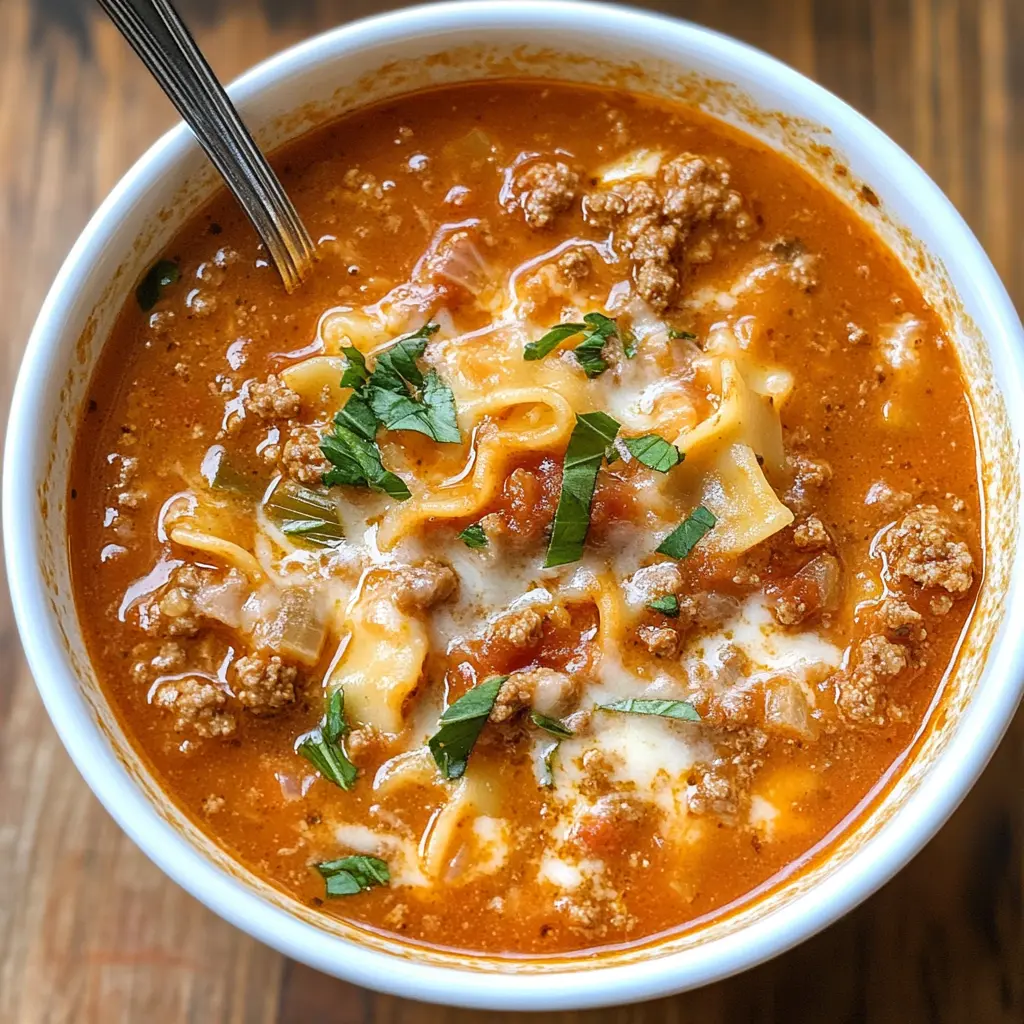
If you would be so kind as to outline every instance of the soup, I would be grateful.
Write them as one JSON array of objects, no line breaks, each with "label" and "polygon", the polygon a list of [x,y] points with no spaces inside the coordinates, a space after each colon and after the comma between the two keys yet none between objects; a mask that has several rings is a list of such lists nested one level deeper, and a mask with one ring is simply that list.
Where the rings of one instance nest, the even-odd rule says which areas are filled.
[{"label": "soup", "polygon": [[275,162],[320,250],[314,278],[290,296],[229,197],[220,195],[181,231],[126,304],[94,375],[77,439],[69,500],[70,548],[78,612],[100,683],[132,741],[181,810],[249,869],[321,913],[435,947],[540,957],[641,942],[721,914],[807,864],[888,783],[926,729],[972,607],[982,568],[977,453],[963,380],[951,340],[907,273],[862,220],[789,160],[699,112],[627,94],[556,84],[499,81],[410,95],[351,115],[285,148]]}]

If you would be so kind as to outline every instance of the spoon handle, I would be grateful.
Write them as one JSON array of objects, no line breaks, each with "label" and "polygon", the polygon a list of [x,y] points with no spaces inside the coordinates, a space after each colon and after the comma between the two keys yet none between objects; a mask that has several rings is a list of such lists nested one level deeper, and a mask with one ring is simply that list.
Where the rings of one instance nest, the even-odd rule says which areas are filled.
[{"label": "spoon handle", "polygon": [[299,215],[176,11],[167,0],[97,0],[167,94],[216,167],[264,241],[289,293],[309,274],[316,255],[314,245]]}]

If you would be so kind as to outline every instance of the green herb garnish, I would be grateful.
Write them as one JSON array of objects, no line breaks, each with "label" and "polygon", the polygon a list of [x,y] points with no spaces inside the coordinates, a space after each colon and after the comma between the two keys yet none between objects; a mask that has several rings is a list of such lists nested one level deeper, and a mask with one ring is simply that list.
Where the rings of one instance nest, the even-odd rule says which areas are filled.
[{"label": "green herb garnish", "polygon": [[665,473],[681,462],[684,458],[676,447],[655,433],[639,437],[623,439],[623,443],[632,456],[645,465],[659,472]]},{"label": "green herb garnish", "polygon": [[373,382],[378,372],[375,368],[366,391],[374,415],[389,430],[412,430],[423,434],[435,441],[445,443],[457,443],[461,441],[461,434],[458,426],[454,398],[450,388],[442,382],[436,371],[430,370],[424,379],[422,390],[414,394],[404,391],[400,393],[375,386]]},{"label": "green herb garnish", "polygon": [[538,781],[540,787],[549,788],[554,785],[553,771],[554,765],[553,766],[554,757],[560,747],[561,741],[560,739],[550,744],[547,749],[543,754],[541,763],[542,769]]},{"label": "green herb garnish", "polygon": [[531,361],[541,359],[552,351],[563,341],[578,334],[584,334],[583,340],[572,351],[588,378],[597,377],[609,367],[602,354],[605,344],[613,337],[620,336],[630,359],[636,352],[635,337],[629,332],[621,333],[615,320],[597,312],[585,314],[582,323],[567,323],[558,325],[547,332],[538,341],[528,343],[524,349],[524,359]]},{"label": "green herb garnish", "polygon": [[325,880],[327,897],[337,897],[351,895],[379,886],[388,885],[390,881],[390,872],[386,862],[377,857],[362,855],[354,855],[332,861],[323,862],[316,865],[317,870]]},{"label": "green herb garnish", "polygon": [[674,328],[669,330],[668,335],[669,338],[675,340],[681,339],[692,340],[696,340],[697,335],[691,332]]},{"label": "green herb garnish", "polygon": [[542,714],[536,711],[531,711],[529,716],[532,723],[543,730],[551,734],[560,738],[568,738],[575,734],[561,721]]},{"label": "green herb garnish", "polygon": [[653,700],[628,698],[604,705],[598,705],[599,709],[604,711],[656,716],[692,722],[701,721],[700,716],[692,704],[686,701],[674,700]]},{"label": "green herb garnish", "polygon": [[490,714],[502,684],[508,679],[508,675],[491,678],[466,693],[447,709],[439,719],[439,729],[429,740],[429,748],[444,777],[448,779],[458,779],[464,774],[468,758]]},{"label": "green herb garnish", "polygon": [[177,282],[180,278],[180,269],[178,264],[174,261],[164,259],[156,262],[147,272],[136,288],[136,299],[143,312],[149,312],[156,304],[160,300],[163,289]]},{"label": "green herb garnish", "polygon": [[320,443],[320,449],[332,464],[332,468],[322,475],[325,486],[367,486],[403,502],[412,496],[402,479],[383,467],[380,451],[375,442],[364,437],[346,425],[346,419],[352,420],[345,412],[354,399],[358,402],[360,397],[353,395],[344,409],[335,415],[333,433],[324,435]]},{"label": "green herb garnish", "polygon": [[716,524],[716,518],[705,506],[699,506],[674,530],[663,540],[656,551],[676,559],[682,559],[688,556],[695,546]]},{"label": "green herb garnish", "polygon": [[346,358],[348,363],[341,379],[341,386],[359,390],[367,381],[369,376],[364,355],[356,347],[341,347],[341,352]]},{"label": "green herb garnish", "polygon": [[468,526],[458,534],[459,539],[468,547],[472,549],[482,549],[487,547],[489,543],[485,532],[482,525],[478,522]]},{"label": "green herb garnish", "polygon": [[344,715],[344,691],[340,687],[328,697],[325,714],[318,728],[306,735],[296,747],[296,752],[305,758],[327,779],[344,790],[351,790],[358,775],[358,769],[349,759],[343,745],[343,737],[349,731]]},{"label": "green herb garnish", "polygon": [[545,560],[545,568],[576,562],[581,556],[590,522],[590,510],[598,471],[609,447],[613,443],[620,425],[616,420],[601,411],[578,415],[564,458],[561,491]]},{"label": "green herb garnish", "polygon": [[674,618],[678,617],[680,610],[680,605],[677,595],[671,594],[654,599],[647,604],[647,608],[668,617]]}]

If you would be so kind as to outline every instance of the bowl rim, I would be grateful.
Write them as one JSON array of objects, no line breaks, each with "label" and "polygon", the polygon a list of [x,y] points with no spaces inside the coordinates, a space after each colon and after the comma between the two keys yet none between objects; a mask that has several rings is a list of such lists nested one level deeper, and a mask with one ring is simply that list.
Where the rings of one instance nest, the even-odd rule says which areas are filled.
[{"label": "bowl rim", "polygon": [[[22,440],[36,430],[45,391],[53,388],[55,351],[80,278],[124,208],[129,208],[165,166],[181,160],[195,143],[180,122],[151,146],[109,193],[73,246],[44,301],[25,351],[12,400],[4,457],[3,514],[7,570],[16,622],[35,683],[62,741],[92,791],[139,848],[181,887],[229,922],[287,956],[347,981],[404,997],[480,1009],[527,1010],[579,1009],[660,997],[724,978],[790,949],[851,910],[910,860],[951,814],[980,774],[1009,724],[1024,687],[1024,636],[1005,631],[996,638],[987,657],[988,679],[972,698],[970,717],[900,812],[844,864],[807,893],[735,932],[685,950],[627,964],[531,974],[528,985],[515,973],[417,963],[413,946],[401,958],[325,932],[272,904],[212,863],[164,820],[114,756],[99,727],[82,728],[83,715],[61,695],[78,684],[61,653],[59,628],[39,568],[35,491],[21,482],[35,479],[36,455]],[[833,94],[769,55],[717,32],[678,19],[631,8],[566,0],[461,0],[401,9],[342,25],[291,47],[253,67],[229,86],[233,100],[244,103],[295,71],[328,61],[337,50],[397,40],[439,29],[569,27],[582,16],[612,36],[618,28],[672,35],[728,63],[743,63],[748,73],[771,81],[778,90],[798,94],[848,151],[871,149],[884,155],[894,179],[930,209],[943,231],[939,251],[969,285],[980,308],[988,307],[996,332],[986,332],[987,347],[998,343],[1004,364],[1000,390],[1024,386],[1024,333],[1010,298],[982,248],[951,203],[917,164],[879,129]],[[1021,603],[1020,564],[1015,564],[1006,595],[1010,618]],[[1015,423],[1014,434],[1019,456],[1021,428]]]}]

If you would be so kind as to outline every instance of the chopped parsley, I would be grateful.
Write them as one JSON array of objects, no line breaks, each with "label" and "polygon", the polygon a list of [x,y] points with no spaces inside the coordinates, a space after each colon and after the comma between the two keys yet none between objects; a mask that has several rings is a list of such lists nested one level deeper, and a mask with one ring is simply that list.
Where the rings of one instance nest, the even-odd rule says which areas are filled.
[{"label": "chopped parsley", "polygon": [[598,705],[599,709],[604,711],[665,717],[684,721],[697,722],[701,720],[700,716],[692,704],[686,701],[674,700],[660,700],[627,698],[610,704]]},{"label": "chopped parsley", "polygon": [[529,716],[532,723],[541,729],[559,738],[567,738],[573,735],[573,731],[566,726],[562,721],[544,715],[536,711],[531,711]]},{"label": "chopped parsley", "polygon": [[636,354],[636,340],[631,332],[619,328],[615,320],[601,313],[593,312],[585,315],[582,323],[566,323],[555,326],[543,335],[538,341],[528,343],[524,349],[524,359],[528,361],[538,360],[549,354],[563,341],[576,335],[583,334],[583,339],[573,350],[574,355],[588,378],[597,377],[609,367],[602,354],[605,344],[614,337],[620,337],[628,359]]},{"label": "chopped parsley", "polygon": [[324,435],[320,443],[320,449],[333,465],[323,476],[325,486],[367,486],[403,502],[412,496],[402,478],[384,468],[380,451],[375,442],[367,439],[346,425],[348,407],[357,396],[353,396],[342,411],[335,415],[332,433]]},{"label": "chopped parsley", "polygon": [[138,304],[143,312],[148,312],[155,306],[162,296],[163,289],[177,282],[180,278],[180,269],[178,263],[170,260],[163,259],[156,262],[147,272],[138,285],[135,293]]},{"label": "chopped parsley", "polygon": [[472,549],[482,549],[487,547],[489,543],[482,524],[478,522],[465,527],[458,535],[459,539],[468,547]]},{"label": "chopped parsley", "polygon": [[[456,443],[461,441],[453,394],[434,369],[423,376],[416,361],[423,354],[429,337],[439,329],[439,324],[427,323],[415,333],[400,339],[390,348],[378,356],[373,370],[359,387],[358,393],[365,399],[377,420],[387,429],[417,431],[437,442]],[[351,363],[345,375],[354,381],[359,374],[358,363]],[[360,370],[365,375],[365,364]]]},{"label": "chopped parsley", "polygon": [[716,524],[716,518],[705,506],[699,506],[674,530],[663,540],[656,551],[676,559],[686,558],[697,544]]},{"label": "chopped parsley", "polygon": [[365,384],[369,377],[365,357],[356,347],[342,347],[341,351],[348,361],[341,380],[341,386],[357,390]]},{"label": "chopped parsley", "polygon": [[327,897],[337,897],[357,894],[375,887],[388,885],[390,881],[390,873],[387,863],[381,859],[373,856],[355,855],[335,860],[316,864],[317,870],[325,880]]},{"label": "chopped parsley", "polygon": [[349,731],[344,715],[344,696],[342,688],[338,688],[328,698],[325,714],[319,726],[302,739],[295,751],[305,758],[327,779],[344,790],[350,790],[358,777],[358,769],[349,759],[343,745],[343,737]]},{"label": "chopped parsley", "polygon": [[647,608],[671,618],[677,618],[681,609],[677,595],[671,594],[654,599],[647,604]]},{"label": "chopped parsley", "polygon": [[428,744],[435,761],[445,778],[458,779],[464,774],[469,756],[491,712],[502,684],[508,679],[508,675],[491,678],[466,693],[444,711],[439,720],[439,729],[430,739]]},{"label": "chopped parsley", "polygon": [[680,463],[684,457],[675,446],[656,434],[648,434],[640,437],[622,439],[623,443],[633,458],[652,469],[662,473],[666,473]]},{"label": "chopped parsley", "polygon": [[577,561],[581,557],[590,522],[590,512],[598,471],[609,447],[614,441],[620,425],[616,420],[601,411],[577,415],[564,458],[561,489],[544,566],[553,567]]},{"label": "chopped parsley", "polygon": [[696,340],[697,335],[689,331],[672,328],[668,333],[668,338],[675,340],[681,339],[692,340]]}]

